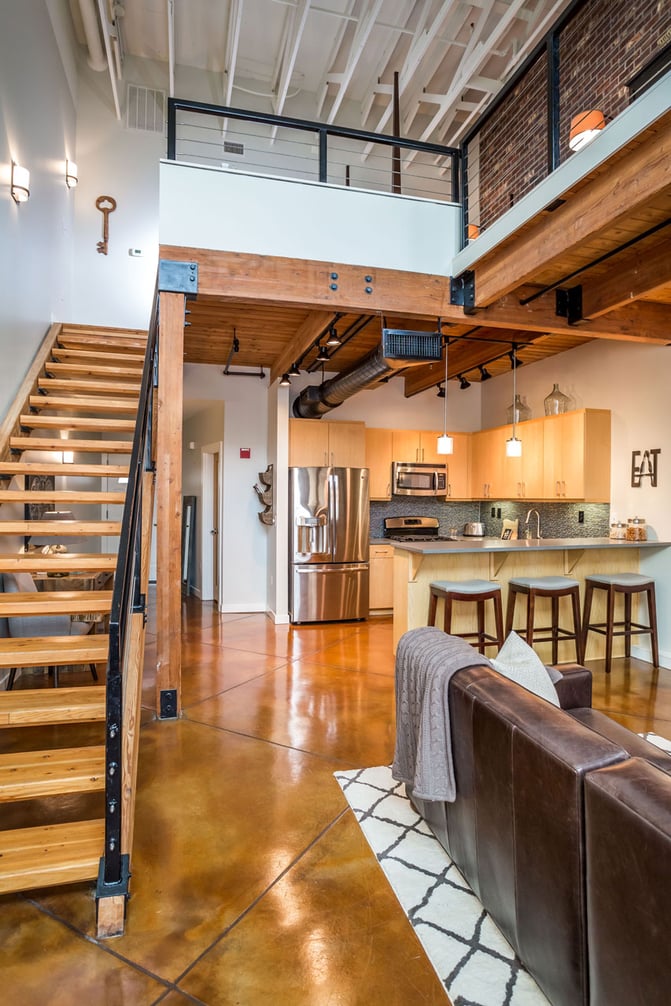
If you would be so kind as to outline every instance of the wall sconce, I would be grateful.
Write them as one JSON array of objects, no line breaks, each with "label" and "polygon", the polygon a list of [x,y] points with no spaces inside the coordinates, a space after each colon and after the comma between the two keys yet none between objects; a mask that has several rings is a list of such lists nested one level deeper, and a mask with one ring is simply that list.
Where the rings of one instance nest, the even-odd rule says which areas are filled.
[{"label": "wall sconce", "polygon": [[571,120],[569,139],[569,148],[575,152],[580,150],[593,140],[606,125],[605,117],[602,111],[593,109],[584,111],[574,116]]},{"label": "wall sconce", "polygon": [[12,160],[11,171],[11,195],[17,204],[25,202],[29,199],[30,193],[30,173],[28,169],[23,167]]},{"label": "wall sconce", "polygon": [[469,242],[478,238],[480,234],[480,230],[479,225],[473,223],[467,225],[467,238]]},{"label": "wall sconce", "polygon": [[77,186],[78,182],[78,168],[76,162],[66,159],[65,176],[66,184],[68,188],[73,188]]}]

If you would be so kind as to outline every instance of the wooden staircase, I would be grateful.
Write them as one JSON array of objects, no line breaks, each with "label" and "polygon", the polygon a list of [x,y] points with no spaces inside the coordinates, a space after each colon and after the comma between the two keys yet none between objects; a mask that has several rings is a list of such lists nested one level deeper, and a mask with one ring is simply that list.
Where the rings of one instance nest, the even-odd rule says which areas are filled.
[{"label": "wooden staircase", "polygon": [[[118,539],[125,488],[116,481],[128,478],[128,458],[110,463],[108,455],[130,455],[146,344],[146,332],[53,325],[0,429],[0,572],[41,574],[43,586],[68,588],[19,593],[0,593],[0,618],[69,616],[81,620],[101,619],[103,628],[110,611],[116,551],[105,550],[106,541]],[[106,683],[53,688],[46,674],[21,674],[20,669],[97,665],[101,677],[108,658],[109,636],[95,625],[87,635],[0,638],[0,669],[19,669],[18,683],[12,691],[0,690],[0,801],[6,809],[13,804],[12,827],[0,832],[0,894],[96,879],[104,849],[104,818]],[[67,823],[48,823],[49,799],[67,796],[68,801],[92,792],[100,794],[100,816]],[[97,743],[80,743],[77,736],[82,724],[100,724]],[[16,739],[29,727],[44,740],[38,750],[26,750],[26,743]],[[67,546],[67,551],[50,554],[29,546],[34,538]],[[67,519],[40,519],[40,507],[72,513]],[[77,538],[100,540],[101,552],[77,549]],[[49,746],[44,742],[57,735],[63,744],[64,730],[73,734],[71,747]],[[52,475],[56,486],[31,489]],[[72,464],[64,460],[64,451],[75,453]]]}]

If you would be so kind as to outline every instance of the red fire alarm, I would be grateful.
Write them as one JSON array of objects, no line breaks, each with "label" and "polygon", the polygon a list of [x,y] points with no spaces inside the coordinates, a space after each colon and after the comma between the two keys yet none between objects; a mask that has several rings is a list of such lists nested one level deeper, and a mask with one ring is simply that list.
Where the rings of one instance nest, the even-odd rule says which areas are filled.
[{"label": "red fire alarm", "polygon": [[251,459],[251,449],[247,447],[242,447],[244,448],[240,448],[240,459]]}]

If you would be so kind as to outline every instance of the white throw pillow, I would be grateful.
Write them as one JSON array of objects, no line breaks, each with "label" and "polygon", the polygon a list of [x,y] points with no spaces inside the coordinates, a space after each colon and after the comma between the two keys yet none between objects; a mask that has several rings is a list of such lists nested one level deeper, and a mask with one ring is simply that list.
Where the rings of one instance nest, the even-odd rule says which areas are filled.
[{"label": "white throw pillow", "polygon": [[559,707],[558,696],[547,669],[533,649],[516,632],[511,632],[505,641],[496,658],[490,660],[492,666],[500,673]]}]

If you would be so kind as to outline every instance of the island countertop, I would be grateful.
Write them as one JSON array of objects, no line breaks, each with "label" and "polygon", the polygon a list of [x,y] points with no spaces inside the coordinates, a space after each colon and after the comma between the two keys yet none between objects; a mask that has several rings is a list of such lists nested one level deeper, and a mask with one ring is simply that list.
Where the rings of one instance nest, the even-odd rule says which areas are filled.
[{"label": "island countertop", "polygon": [[560,550],[617,548],[631,549],[660,547],[665,548],[670,546],[671,542],[653,540],[632,542],[621,539],[613,539],[606,537],[519,539],[504,539],[492,537],[476,538],[472,537],[446,541],[402,542],[388,538],[379,540],[398,549],[423,556],[484,553],[543,551],[555,551]]}]

